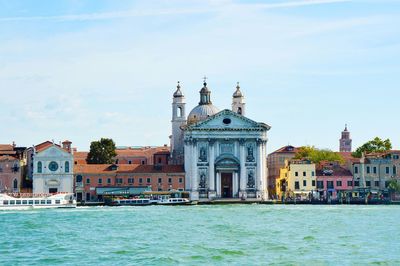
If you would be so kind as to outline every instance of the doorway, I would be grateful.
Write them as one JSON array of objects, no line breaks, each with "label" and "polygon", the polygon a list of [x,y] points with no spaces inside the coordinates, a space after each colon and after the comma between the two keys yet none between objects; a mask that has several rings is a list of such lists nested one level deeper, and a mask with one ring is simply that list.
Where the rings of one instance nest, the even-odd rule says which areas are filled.
[{"label": "doorway", "polygon": [[233,174],[231,173],[221,173],[221,197],[224,198],[232,198],[232,178]]}]

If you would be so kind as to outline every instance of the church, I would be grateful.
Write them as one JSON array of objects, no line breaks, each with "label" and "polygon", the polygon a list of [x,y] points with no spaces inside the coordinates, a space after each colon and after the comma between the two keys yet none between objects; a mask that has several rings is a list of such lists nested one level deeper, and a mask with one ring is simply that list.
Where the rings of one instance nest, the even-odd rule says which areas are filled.
[{"label": "church", "polygon": [[220,111],[211,101],[211,92],[205,80],[200,91],[200,103],[186,116],[185,107],[185,98],[179,83],[173,95],[172,113],[171,155],[173,164],[184,164],[185,170],[185,190],[190,192],[190,200],[212,200],[226,198],[264,200],[268,199],[267,182],[267,131],[271,128],[267,124],[254,121],[246,117],[245,101],[238,82],[232,97],[232,108]]}]

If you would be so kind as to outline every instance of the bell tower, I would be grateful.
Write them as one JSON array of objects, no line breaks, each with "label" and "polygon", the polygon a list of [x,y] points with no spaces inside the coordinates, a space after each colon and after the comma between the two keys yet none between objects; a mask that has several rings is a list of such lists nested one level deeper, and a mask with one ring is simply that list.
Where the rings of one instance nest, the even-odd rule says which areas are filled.
[{"label": "bell tower", "polygon": [[245,114],[245,102],[244,97],[241,91],[240,90],[239,82],[237,82],[236,90],[233,95],[232,102],[232,111],[244,116]]},{"label": "bell tower", "polygon": [[170,138],[171,143],[170,145],[172,161],[172,164],[183,164],[184,158],[183,130],[180,128],[186,124],[185,104],[186,105],[184,96],[181,90],[180,82],[178,80],[177,88],[173,95],[172,110],[172,134]]},{"label": "bell tower", "polygon": [[352,150],[352,140],[350,137],[350,133],[347,128],[347,124],[346,123],[344,131],[342,131],[341,136],[340,143],[340,147],[339,151],[342,152],[351,152]]}]

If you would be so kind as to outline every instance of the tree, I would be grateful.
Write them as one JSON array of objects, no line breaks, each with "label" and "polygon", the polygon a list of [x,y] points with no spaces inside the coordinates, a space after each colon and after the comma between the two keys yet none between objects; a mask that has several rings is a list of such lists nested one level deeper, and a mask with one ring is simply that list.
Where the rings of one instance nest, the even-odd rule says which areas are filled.
[{"label": "tree", "polygon": [[313,162],[314,163],[318,163],[322,161],[335,161],[341,163],[345,162],[344,161],[343,157],[339,154],[332,151],[328,149],[318,149],[313,146],[304,146],[299,148],[294,158],[297,159],[307,159]]},{"label": "tree", "polygon": [[113,159],[116,155],[116,151],[115,153],[116,147],[114,141],[111,139],[106,138],[102,138],[98,141],[95,141],[91,142],[90,148],[90,152],[89,152],[86,160],[88,164],[108,164],[113,163]]},{"label": "tree", "polygon": [[357,148],[355,152],[352,153],[353,157],[360,158],[361,158],[363,152],[366,153],[377,152],[379,153],[387,151],[393,148],[390,140],[389,139],[383,140],[378,137],[375,137],[374,139],[367,142],[361,146]]}]

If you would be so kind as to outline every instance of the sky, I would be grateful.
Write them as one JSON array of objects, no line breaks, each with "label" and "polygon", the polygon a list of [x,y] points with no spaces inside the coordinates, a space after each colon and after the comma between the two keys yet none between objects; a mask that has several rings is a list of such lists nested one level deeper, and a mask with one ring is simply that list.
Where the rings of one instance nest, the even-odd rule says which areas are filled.
[{"label": "sky", "polygon": [[206,75],[212,101],[220,110],[230,108],[235,85],[239,82],[246,101],[246,117],[270,125],[268,148],[270,152],[288,144],[296,146],[307,145],[338,151],[340,134],[347,123],[353,140],[353,149],[376,136],[391,139],[394,148],[400,149],[399,97],[400,93],[400,0],[358,0],[206,1],[136,1],[120,0],[78,1],[48,0],[36,1],[0,0],[0,143],[15,143],[19,146],[29,146],[48,140],[61,141],[68,139],[80,150],[89,150],[90,142],[104,137],[112,138],[118,146],[157,146],[169,143],[172,95],[179,80],[187,101],[186,114],[197,105],[204,75]]}]

